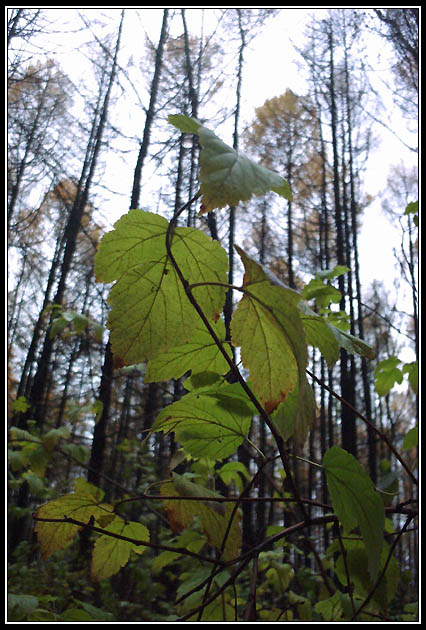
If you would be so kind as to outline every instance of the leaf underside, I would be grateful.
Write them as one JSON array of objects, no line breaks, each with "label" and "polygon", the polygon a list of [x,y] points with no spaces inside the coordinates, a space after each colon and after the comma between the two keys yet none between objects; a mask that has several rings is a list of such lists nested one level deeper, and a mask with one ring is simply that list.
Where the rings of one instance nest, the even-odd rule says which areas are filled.
[{"label": "leaf underside", "polygon": [[292,199],[291,190],[286,180],[274,172],[254,162],[223,142],[210,130],[201,125],[197,120],[181,115],[170,115],[168,121],[184,133],[194,133],[198,135],[202,150],[200,154],[200,192],[202,196],[202,203],[200,214],[206,213],[218,208],[237,205],[238,203],[250,200],[254,195],[260,196],[272,191],[288,200]]},{"label": "leaf underside", "polygon": [[[115,282],[108,299],[111,305],[108,324],[113,352],[127,365],[137,364],[151,359],[173,347],[188,343],[200,323],[199,317],[190,302],[167,252],[166,241],[168,222],[161,216],[139,210],[132,210],[116,223],[113,230],[103,237],[95,261],[96,279],[102,282]],[[201,231],[191,228],[176,228],[173,234],[172,251],[178,265],[188,283],[227,283],[228,258],[224,249]],[[213,321],[217,320],[222,310],[225,296],[225,287],[209,284],[194,289],[197,300],[207,317]]]},{"label": "leaf underside", "polygon": [[[178,500],[170,500],[164,499],[164,504],[172,530],[177,533],[191,526],[194,516],[198,517],[209,544],[220,550],[234,507],[232,503],[225,503],[206,500],[187,500],[183,498]],[[172,481],[164,482],[161,487],[162,496],[191,497],[203,497],[207,499],[222,496],[217,493],[176,474]],[[238,556],[241,545],[241,530],[240,523],[241,515],[238,509],[233,517],[221,559],[228,561]]]},{"label": "leaf underside", "polygon": [[241,347],[241,356],[243,364],[250,372],[250,380],[254,392],[269,413],[274,410],[298,387],[297,404],[292,418],[295,442],[299,445],[303,443],[313,419],[315,404],[312,390],[306,378],[307,352],[304,330],[298,306],[301,295],[284,285],[276,278],[247,256],[241,249],[237,247],[245,268],[243,285],[244,295],[237,307],[231,325],[231,331],[233,344]]},{"label": "leaf underside", "polygon": [[220,383],[203,389],[196,389],[162,410],[155,421],[152,427],[154,431],[174,432],[176,438],[182,445],[186,452],[195,457],[207,457],[217,460],[223,459],[234,453],[248,435],[254,410],[248,403],[246,397],[238,384]]}]

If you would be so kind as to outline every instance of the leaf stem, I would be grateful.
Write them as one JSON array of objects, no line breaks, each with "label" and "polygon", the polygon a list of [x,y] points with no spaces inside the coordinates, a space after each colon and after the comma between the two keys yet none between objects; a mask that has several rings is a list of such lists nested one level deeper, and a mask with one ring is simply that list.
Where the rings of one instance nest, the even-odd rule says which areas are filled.
[{"label": "leaf stem", "polygon": [[85,522],[80,521],[64,515],[64,518],[46,518],[38,517],[33,513],[33,519],[40,522],[67,523],[75,525],[81,528],[87,528],[96,533],[128,542],[138,546],[144,546],[156,549],[160,549],[166,551],[171,551],[179,554],[191,556],[201,561],[205,561],[223,566],[227,566],[227,563],[223,561],[195,553],[190,551],[185,548],[178,548],[174,547],[131,538],[117,533],[112,532]]},{"label": "leaf stem", "polygon": [[255,407],[259,414],[265,422],[275,440],[287,479],[291,487],[292,492],[296,499],[304,519],[308,519],[308,515],[295,484],[282,437],[276,429],[265,410],[247,384],[234,361],[229,356],[225,349],[223,344],[217,336],[205,314],[192,293],[188,282],[183,275],[171,250],[172,235],[177,219],[184,210],[186,208],[199,197],[199,193],[177,211],[169,224],[166,235],[166,248],[168,256],[182,284],[186,294],[190,302],[202,320],[212,338],[228,364],[233,375],[240,384]]},{"label": "leaf stem", "polygon": [[408,465],[384,433],[383,433],[370,421],[346,400],[312,373],[308,370],[305,372],[321,386],[326,389],[329,393],[347,407],[354,413],[378,435],[386,444],[389,447],[408,474],[415,485],[417,486],[418,482]]}]

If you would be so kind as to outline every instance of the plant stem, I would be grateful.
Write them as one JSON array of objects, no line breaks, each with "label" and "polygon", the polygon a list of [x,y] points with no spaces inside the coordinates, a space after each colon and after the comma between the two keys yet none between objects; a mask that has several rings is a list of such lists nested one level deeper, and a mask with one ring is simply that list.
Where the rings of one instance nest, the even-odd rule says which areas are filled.
[{"label": "plant stem", "polygon": [[204,312],[193,295],[188,282],[183,275],[173,255],[171,247],[174,227],[179,216],[185,209],[199,197],[200,193],[196,193],[198,194],[177,211],[169,224],[166,236],[166,247],[169,258],[182,284],[186,294],[190,302],[202,320],[215,343],[227,362],[234,377],[239,382],[261,417],[265,422],[275,440],[281,459],[285,473],[293,494],[298,504],[303,517],[307,520],[308,515],[295,484],[282,437],[278,432],[264,409],[244,379],[234,361],[229,356],[220,340],[217,336]]}]

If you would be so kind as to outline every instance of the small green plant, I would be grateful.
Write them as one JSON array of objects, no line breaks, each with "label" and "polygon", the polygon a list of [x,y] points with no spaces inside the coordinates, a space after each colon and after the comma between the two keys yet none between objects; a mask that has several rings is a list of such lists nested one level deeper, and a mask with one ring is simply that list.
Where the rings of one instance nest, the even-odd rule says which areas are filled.
[{"label": "small green plant", "polygon": [[[96,536],[91,562],[91,578],[99,582],[117,573],[135,553],[139,556],[150,546],[158,551],[152,570],[154,578],[185,560],[196,562],[199,569],[179,574],[175,619],[195,621],[265,620],[269,621],[308,620],[332,621],[371,620],[367,613],[381,617],[395,593],[400,574],[392,550],[385,541],[385,504],[362,466],[352,455],[335,445],[326,452],[320,465],[326,476],[331,503],[322,516],[310,517],[292,475],[289,455],[296,456],[306,440],[315,414],[315,398],[307,376],[308,346],[317,347],[330,367],[338,360],[340,349],[372,359],[373,353],[368,344],[347,332],[343,317],[333,317],[328,305],[340,297],[327,282],[348,270],[341,267],[318,273],[301,293],[289,288],[239,247],[235,247],[244,268],[243,284],[231,288],[241,296],[234,313],[228,339],[221,314],[228,288],[228,256],[224,249],[199,229],[178,226],[179,218],[192,203],[201,202],[200,214],[241,202],[270,191],[291,200],[290,187],[282,177],[242,156],[194,119],[177,114],[168,120],[183,133],[197,134],[201,145],[199,192],[168,221],[160,215],[133,208],[116,222],[114,229],[102,238],[95,263],[97,281],[110,284],[108,325],[113,353],[124,366],[145,364],[145,383],[182,379],[186,394],[160,411],[151,430],[173,435],[187,460],[193,462],[192,472],[174,473],[161,483],[158,499],[162,500],[174,538],[167,546],[151,542],[149,529],[143,522],[129,521],[120,511],[128,498],[114,504],[103,503],[104,492],[81,479],[75,482],[74,492],[42,505],[36,513],[36,530],[44,559],[70,545],[80,530],[91,530]],[[266,425],[275,443],[287,483],[285,499],[297,507],[301,520],[292,526],[276,528],[252,550],[241,552],[241,506],[267,459],[259,452],[259,471],[251,476],[242,464],[226,462],[248,438],[254,415]],[[339,532],[325,559],[316,556],[321,577],[308,586],[316,602],[292,591],[292,585],[303,580],[281,554],[288,536],[318,523],[329,524]],[[234,484],[239,494],[225,497],[213,489],[209,481],[217,468],[223,483]],[[275,598],[269,609],[255,602],[257,578],[259,593]],[[55,321],[62,330],[71,319],[62,312]],[[332,580],[324,567],[328,566],[339,580]],[[307,301],[318,300],[314,311]],[[291,437],[293,452],[286,445]],[[412,520],[409,512],[405,527]]]}]

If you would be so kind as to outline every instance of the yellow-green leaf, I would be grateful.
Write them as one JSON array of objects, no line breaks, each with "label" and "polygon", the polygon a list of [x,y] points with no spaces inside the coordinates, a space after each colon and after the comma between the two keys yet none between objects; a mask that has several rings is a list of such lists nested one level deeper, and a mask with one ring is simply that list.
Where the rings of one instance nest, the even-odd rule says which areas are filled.
[{"label": "yellow-green leaf", "polygon": [[[229,366],[207,329],[201,324],[195,330],[189,341],[181,345],[172,347],[169,351],[158,355],[148,362],[145,375],[145,382],[154,382],[179,378],[189,371],[193,374],[208,372],[219,374],[224,374],[229,371]],[[211,324],[220,341],[224,344],[226,335],[223,319],[219,319],[216,324],[212,322]],[[233,358],[229,347],[225,344],[229,357]]]},{"label": "yellow-green leaf", "polygon": [[244,295],[237,307],[231,325],[231,332],[234,345],[241,347],[241,356],[243,364],[250,372],[250,380],[254,391],[268,412],[274,411],[298,386],[298,399],[294,417],[294,440],[300,445],[305,439],[312,421],[315,407],[312,390],[306,379],[307,353],[305,334],[298,305],[301,298],[300,294],[287,287],[268,271],[247,256],[241,249],[237,247],[245,268],[243,287]]},{"label": "yellow-green leaf", "polygon": [[[167,252],[166,241],[168,222],[158,215],[138,210],[132,210],[116,223],[113,231],[103,237],[95,262],[97,280],[104,282],[117,281],[110,291],[109,300],[112,308],[108,320],[112,350],[127,365],[141,363],[189,341],[200,320],[189,300]],[[225,250],[215,241],[202,232],[191,228],[176,228],[173,233],[172,250],[175,260],[188,283],[203,283],[194,289],[194,294],[205,315],[211,320],[217,320],[222,310],[226,289],[216,283],[227,283],[228,260]]]},{"label": "yellow-green leaf", "polygon": [[[146,546],[112,537],[107,535],[101,535],[97,540],[94,547],[91,566],[91,576],[94,581],[99,581],[115,574],[129,561],[131,550],[140,555],[146,548]],[[126,522],[118,516],[103,529],[108,532],[143,542],[149,542],[149,531],[143,524],[136,522]]]},{"label": "yellow-green leaf", "polygon": [[209,387],[195,390],[187,394],[177,401],[162,410],[153,425],[154,431],[174,432],[176,438],[182,445],[185,451],[195,457],[202,457],[206,456],[218,460],[223,459],[234,453],[248,434],[254,409],[249,403],[245,394],[238,384],[216,383]]},{"label": "yellow-green leaf", "polygon": [[[219,494],[178,475],[174,475],[173,480],[163,483],[161,487],[161,495],[168,496],[200,498],[200,500],[170,499],[164,499],[164,504],[172,530],[177,533],[186,528],[190,527],[195,516],[199,517],[203,531],[207,538],[209,544],[221,549],[223,541],[233,509],[233,504],[213,501],[203,499],[221,498]],[[227,561],[236,557],[240,551],[241,541],[241,529],[240,524],[241,514],[239,509],[234,515],[221,559]]]},{"label": "yellow-green leaf", "polygon": [[[101,503],[104,493],[91,484],[80,478],[75,485],[75,492],[58,498],[40,507],[37,511],[37,518],[48,519],[63,519],[67,517],[87,524],[92,516],[95,520],[112,511],[111,505]],[[44,559],[48,558],[57,551],[70,545],[77,533],[83,527],[67,522],[53,522],[37,521],[35,529]]]}]

